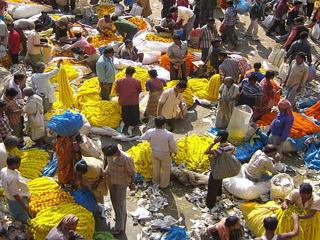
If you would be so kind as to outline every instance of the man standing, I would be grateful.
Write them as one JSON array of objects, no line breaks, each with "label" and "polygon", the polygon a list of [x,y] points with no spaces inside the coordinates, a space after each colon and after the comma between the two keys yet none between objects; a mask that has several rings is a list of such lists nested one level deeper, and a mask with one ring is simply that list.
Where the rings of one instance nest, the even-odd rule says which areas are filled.
[{"label": "man standing", "polygon": [[173,19],[177,19],[176,22],[178,25],[180,24],[184,31],[184,38],[186,38],[182,40],[188,39],[189,35],[193,28],[194,23],[196,18],[196,16],[191,9],[181,6],[177,6],[179,7],[172,7],[170,8],[170,12],[173,18]]},{"label": "man standing", "polygon": [[114,51],[112,47],[107,47],[104,51],[103,55],[101,55],[97,62],[96,66],[96,70],[98,78],[100,83],[101,91],[101,96],[102,100],[109,100],[109,96],[112,88],[112,85],[115,80],[115,69],[114,65],[113,60]]},{"label": "man standing", "polygon": [[164,188],[168,187],[170,182],[171,166],[172,161],[171,157],[171,153],[177,153],[177,146],[172,133],[163,128],[166,123],[166,119],[162,116],[157,116],[154,121],[156,128],[150,129],[143,134],[141,138],[142,140],[146,140],[150,142],[152,151],[153,173],[153,178],[152,180],[154,184],[159,185],[160,188]]},{"label": "man standing", "polygon": [[256,0],[251,8],[250,13],[250,24],[247,30],[246,35],[250,37],[255,41],[259,41],[258,36],[258,20],[260,20],[264,18],[264,8],[263,4],[261,0]]},{"label": "man standing", "polygon": [[43,102],[44,112],[45,113],[51,110],[53,102],[55,101],[54,91],[53,87],[50,82],[50,78],[51,78],[59,72],[59,69],[62,62],[62,60],[59,60],[56,67],[51,71],[49,72],[44,72],[46,65],[42,62],[38,62],[36,66],[36,71],[31,77],[32,88],[35,93],[41,97],[42,97]]},{"label": "man standing", "polygon": [[115,26],[117,31],[123,38],[132,40],[134,36],[138,31],[138,29],[136,25],[132,23],[127,20],[114,15],[111,18]]},{"label": "man standing", "polygon": [[215,21],[214,18],[208,18],[207,20],[207,24],[205,25],[201,28],[200,41],[200,47],[202,51],[201,59],[204,63],[207,60],[209,49],[211,45],[211,41],[218,35],[215,25]]},{"label": "man standing", "polygon": [[139,81],[132,77],[135,72],[134,67],[129,66],[126,70],[126,77],[116,81],[116,92],[119,97],[118,101],[122,109],[122,118],[125,125],[124,130],[130,126],[136,126],[140,123],[139,100],[139,95],[142,91],[141,84]]},{"label": "man standing", "polygon": [[182,94],[185,90],[187,88],[187,84],[185,81],[181,81],[173,88],[168,89],[163,92],[160,97],[159,102],[157,114],[159,116],[163,116],[166,120],[166,121],[169,126],[171,133],[175,128],[175,120],[178,116],[177,111],[177,107],[179,107],[182,115],[183,116],[185,112],[185,108],[184,107]]},{"label": "man standing", "polygon": [[230,1],[231,0],[227,1],[227,8],[224,15],[224,19],[222,23],[222,36],[221,34],[222,41],[226,42],[227,44],[228,40],[232,45],[235,49],[236,48],[238,44],[238,40],[235,28],[235,26],[237,22],[237,12],[233,5],[233,1],[232,0]]},{"label": "man standing", "polygon": [[7,167],[3,168],[0,173],[2,184],[4,191],[4,195],[7,199],[8,204],[9,206],[9,210],[14,219],[20,221],[24,224],[26,224],[28,220],[30,215],[29,208],[29,201],[30,193],[26,181],[22,177],[18,170],[20,166],[21,159],[16,156],[12,157],[10,156],[7,160]]},{"label": "man standing", "polygon": [[179,74],[180,69],[181,71],[181,79],[185,81],[187,80],[186,73],[186,65],[185,63],[186,57],[188,53],[188,48],[187,43],[181,41],[179,36],[177,35],[173,35],[172,40],[173,38],[173,43],[169,46],[167,55],[168,53],[170,64],[170,79],[173,80],[178,80]]},{"label": "man standing", "polygon": [[288,5],[287,0],[280,0],[276,3],[275,8],[273,19],[274,20],[272,26],[267,30],[266,34],[267,36],[271,36],[271,33],[274,32],[277,27],[281,28],[280,29],[281,35],[284,35],[286,31],[285,30],[285,26],[283,18],[285,16],[289,9]]},{"label": "man standing", "polygon": [[14,88],[18,93],[16,97],[17,100],[22,99],[22,91],[21,89],[25,86],[23,86],[25,82],[26,76],[22,73],[15,73],[13,79],[9,81],[8,88]]},{"label": "man standing", "polygon": [[135,188],[135,170],[132,158],[124,152],[119,150],[117,146],[113,145],[105,146],[102,150],[105,156],[105,166],[106,170],[105,173],[110,185],[109,186],[110,196],[112,204],[114,209],[115,215],[115,227],[111,229],[112,234],[118,235],[125,232],[127,215],[126,202],[126,192],[128,185],[131,191]]},{"label": "man standing", "polygon": [[9,32],[8,37],[8,53],[10,56],[13,64],[18,64],[19,62],[20,42],[21,44],[20,35],[14,28],[14,25],[12,24],[8,24],[8,28]]},{"label": "man standing", "polygon": [[295,104],[295,100],[296,96],[301,90],[305,85],[308,77],[308,72],[309,68],[307,64],[305,62],[305,54],[301,52],[300,52],[292,62],[290,66],[288,75],[284,83],[285,86],[288,87],[288,92],[285,99],[289,100],[293,107]]},{"label": "man standing", "polygon": [[235,59],[228,57],[228,54],[225,52],[220,52],[219,59],[220,57],[221,64],[219,67],[219,72],[221,76],[221,79],[223,79],[226,77],[231,77],[235,80],[235,84],[239,82],[239,77],[241,73],[240,68],[239,61],[238,61]]},{"label": "man standing", "polygon": [[7,106],[7,102],[3,100],[0,99],[0,136],[2,139],[3,141],[7,136],[11,135],[12,131],[11,127],[10,126],[9,121],[5,113]]}]

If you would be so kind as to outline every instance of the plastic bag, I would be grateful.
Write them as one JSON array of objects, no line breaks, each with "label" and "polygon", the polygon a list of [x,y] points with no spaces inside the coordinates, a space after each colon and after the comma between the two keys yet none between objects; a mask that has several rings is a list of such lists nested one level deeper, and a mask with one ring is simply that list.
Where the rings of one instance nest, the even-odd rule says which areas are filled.
[{"label": "plastic bag", "polygon": [[289,64],[284,62],[283,62],[280,67],[279,69],[279,73],[278,77],[280,78],[282,83],[285,81],[288,75],[289,69]]},{"label": "plastic bag", "polygon": [[83,141],[80,145],[82,155],[88,157],[100,158],[101,154],[100,148],[97,143],[92,140],[86,136],[82,136]]},{"label": "plastic bag", "polygon": [[164,240],[182,240],[180,239],[188,240],[189,238],[189,237],[185,228],[177,226],[171,226],[171,227],[168,233],[164,235]]},{"label": "plastic bag", "polygon": [[229,138],[228,140],[232,143],[238,145],[242,143],[244,143],[243,142],[248,130],[250,120],[253,112],[251,108],[249,106],[245,105],[240,105],[242,106],[236,106],[234,109],[227,129],[229,133]]},{"label": "plastic bag", "polygon": [[14,23],[13,23],[15,28],[25,30],[30,30],[35,28],[35,24],[34,21],[33,21],[29,19],[21,19],[14,21]]},{"label": "plastic bag", "polygon": [[77,190],[73,192],[72,193],[73,199],[74,197],[75,202],[82,206],[94,214],[98,212],[98,206],[96,202],[96,200],[93,194],[90,190],[86,189],[87,190]]},{"label": "plastic bag", "polygon": [[268,57],[268,61],[272,64],[277,67],[280,67],[284,60],[285,53],[285,49],[283,49],[278,46],[274,48]]},{"label": "plastic bag", "polygon": [[317,143],[313,143],[315,144],[311,144],[305,153],[304,159],[305,161],[305,165],[309,168],[313,169],[320,170],[320,153],[319,144]]},{"label": "plastic bag", "polygon": [[275,175],[271,180],[271,186],[270,195],[271,199],[280,199],[285,200],[285,199],[290,192],[294,189],[294,184],[293,180],[289,175],[284,173],[282,173]]},{"label": "plastic bag", "polygon": [[142,64],[146,65],[155,63],[159,62],[161,55],[161,51],[154,51],[150,52],[145,52],[144,55],[143,59]]},{"label": "plastic bag", "polygon": [[74,134],[80,130],[83,125],[83,122],[82,115],[78,113],[71,113],[70,111],[66,111],[65,113],[58,115],[53,116],[48,123],[48,128],[56,133],[61,136],[70,136]]},{"label": "plastic bag", "polygon": [[313,39],[314,38],[316,40],[318,40],[320,37],[320,24],[318,23],[319,24],[315,24],[312,29],[311,35]]},{"label": "plastic bag", "polygon": [[262,23],[262,25],[266,27],[268,29],[271,27],[274,21],[274,19],[273,15],[268,15]]},{"label": "plastic bag", "polygon": [[132,5],[132,8],[130,12],[130,15],[133,16],[141,16],[143,10],[143,6],[142,8],[139,4],[135,3]]},{"label": "plastic bag", "polygon": [[237,13],[242,14],[244,14],[250,11],[251,6],[250,3],[249,3],[245,0],[242,0],[238,1],[235,5],[235,6]]},{"label": "plastic bag", "polygon": [[223,185],[226,190],[230,193],[238,198],[244,199],[247,200],[251,200],[259,198],[260,195],[267,194],[270,190],[270,181],[262,182],[255,183],[246,178],[245,177],[245,169],[247,165],[248,164],[244,164],[241,168],[240,172],[237,176],[223,180]]},{"label": "plastic bag", "polygon": [[234,155],[224,152],[223,153],[211,160],[212,162],[213,160],[211,173],[214,179],[222,179],[235,176],[240,173],[241,166],[240,162],[236,159]]},{"label": "plastic bag", "polygon": [[51,12],[53,8],[46,5],[42,5],[32,4],[30,5],[20,5],[13,9],[13,11],[12,15],[14,19],[18,19],[27,18],[31,17],[44,11],[45,12]]},{"label": "plastic bag", "polygon": [[49,163],[43,170],[42,173],[43,176],[53,176],[56,171],[58,167],[58,164],[56,155],[54,152],[53,158]]},{"label": "plastic bag", "polygon": [[311,65],[309,68],[308,74],[308,78],[307,81],[309,82],[315,79],[316,77],[316,69],[314,65]]}]

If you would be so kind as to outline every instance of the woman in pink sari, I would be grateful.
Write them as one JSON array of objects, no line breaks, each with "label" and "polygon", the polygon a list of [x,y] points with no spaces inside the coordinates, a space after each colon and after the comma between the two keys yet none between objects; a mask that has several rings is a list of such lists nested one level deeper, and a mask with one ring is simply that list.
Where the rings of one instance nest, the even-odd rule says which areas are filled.
[{"label": "woman in pink sari", "polygon": [[267,71],[265,75],[265,78],[261,81],[262,91],[262,95],[261,100],[257,103],[253,113],[252,120],[254,122],[258,120],[265,114],[270,112],[273,106],[276,106],[277,104],[280,100],[280,92],[281,88],[273,81],[275,74],[273,71]]}]

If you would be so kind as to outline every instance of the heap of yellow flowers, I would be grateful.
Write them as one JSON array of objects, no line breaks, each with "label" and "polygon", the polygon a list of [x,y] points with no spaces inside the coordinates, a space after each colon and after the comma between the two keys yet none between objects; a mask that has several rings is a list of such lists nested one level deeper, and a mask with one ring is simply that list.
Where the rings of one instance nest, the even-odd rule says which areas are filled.
[{"label": "heap of yellow flowers", "polygon": [[[182,93],[183,99],[184,97],[185,102],[187,105],[189,107],[193,105],[193,101],[192,92],[189,86],[189,82],[188,84],[188,88]],[[167,82],[167,86],[163,89],[168,89],[173,87],[176,86],[179,81],[178,80],[175,80]]]},{"label": "heap of yellow flowers", "polygon": [[211,101],[217,101],[219,97],[219,91],[221,83],[219,74],[216,74],[211,77],[209,81],[207,79],[203,78],[199,79],[199,78],[188,79],[188,85],[190,88],[192,92],[192,94],[201,99],[205,99]]},{"label": "heap of yellow flowers", "polygon": [[101,35],[97,35],[91,36],[88,38],[88,42],[92,44],[95,48],[99,48],[99,47],[108,45],[110,43],[115,41],[120,42],[122,41],[122,37],[120,36],[118,36],[114,33],[110,33],[108,37]]},{"label": "heap of yellow flowers", "polygon": [[133,159],[136,170],[146,179],[151,179],[152,177],[152,166],[151,153],[151,149],[150,144],[146,141],[144,141],[144,142],[130,148],[127,152]]},{"label": "heap of yellow flowers", "polygon": [[[64,68],[67,77],[69,81],[71,81],[77,78],[79,74],[77,70],[75,68],[71,63],[69,63],[61,65],[61,68]],[[50,81],[52,83],[57,83],[59,79],[59,74],[57,74],[51,78]],[[49,66],[45,69],[45,72],[48,72],[53,70],[56,65],[57,64],[53,64]]]},{"label": "heap of yellow flowers", "polygon": [[101,100],[100,93],[100,85],[99,81],[97,77],[95,77],[85,81],[80,87],[77,93],[74,98],[75,100],[75,106],[79,109],[81,110],[83,105],[90,101],[92,101],[96,102]]},{"label": "heap of yellow flowers", "polygon": [[50,207],[55,206],[62,204],[69,203],[74,203],[74,200],[70,193],[62,190],[54,190],[52,191],[44,192],[43,194],[31,195],[30,200],[29,206],[32,213],[36,214],[42,210]]},{"label": "heap of yellow flowers", "polygon": [[58,190],[60,188],[58,184],[55,182],[53,178],[45,177],[40,177],[27,182],[28,187],[31,194],[31,195],[35,195],[42,194],[45,192]]},{"label": "heap of yellow flowers", "polygon": [[48,164],[49,160],[49,155],[46,151],[35,148],[28,149],[24,150],[19,150],[18,148],[14,148],[9,151],[9,155],[13,156],[17,156],[21,158],[21,164],[19,170],[20,171],[22,176],[26,178],[33,179],[40,177],[42,175],[42,171],[44,167]]},{"label": "heap of yellow flowers", "polygon": [[60,223],[60,222],[65,216],[69,214],[73,214],[78,217],[79,221],[77,225],[76,232],[85,237],[85,239],[93,239],[93,235],[95,227],[95,223],[94,218],[91,212],[77,204],[71,203],[63,204],[47,208],[39,212],[36,217],[30,220],[31,227],[33,236],[35,240],[41,240],[45,239],[50,230],[55,226]]},{"label": "heap of yellow flowers", "polygon": [[165,38],[157,35],[153,33],[148,33],[146,36],[146,40],[153,41],[161,42],[170,43],[174,41],[170,38]]},{"label": "heap of yellow flowers", "polygon": [[204,154],[205,151],[213,141],[213,138],[209,136],[200,136],[193,134],[187,137],[179,139],[177,142],[178,151],[174,158],[177,164],[182,164],[182,163],[186,164],[187,169],[199,172],[203,172],[209,170],[210,162],[208,156]]},{"label": "heap of yellow flowers", "polygon": [[62,66],[60,69],[59,73],[57,74],[58,86],[58,102],[55,102],[55,109],[67,109],[72,107],[73,105],[74,107],[75,102],[73,98],[73,92],[71,88],[70,83],[68,80],[68,79],[65,66]]},{"label": "heap of yellow flowers", "polygon": [[139,31],[143,30],[147,28],[147,24],[143,18],[139,17],[130,17],[132,18],[128,19],[128,21],[136,25]]},{"label": "heap of yellow flowers", "polygon": [[115,6],[113,5],[107,4],[109,5],[100,5],[96,6],[96,11],[99,18],[101,18],[105,16],[103,15],[112,14],[114,12],[115,8]]}]

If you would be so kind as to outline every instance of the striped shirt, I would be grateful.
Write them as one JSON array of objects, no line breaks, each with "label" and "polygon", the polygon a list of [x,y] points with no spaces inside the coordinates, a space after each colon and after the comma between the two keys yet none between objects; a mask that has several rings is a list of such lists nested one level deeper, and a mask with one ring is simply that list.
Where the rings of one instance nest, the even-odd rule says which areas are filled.
[{"label": "striped shirt", "polygon": [[11,135],[12,130],[9,124],[9,121],[7,117],[3,112],[1,115],[0,113],[0,134],[2,139],[3,139],[9,135]]},{"label": "striped shirt", "polygon": [[4,96],[4,99],[7,103],[6,114],[9,120],[10,125],[16,125],[21,123],[22,109],[15,100],[11,100]]},{"label": "striped shirt", "polygon": [[237,22],[237,12],[235,8],[233,7],[228,7],[225,12],[223,23],[224,25],[229,26],[234,26]]},{"label": "striped shirt", "polygon": [[241,93],[247,96],[251,96],[253,97],[258,96],[262,96],[262,88],[260,84],[258,82],[254,85],[250,85],[248,79],[243,79],[240,85],[240,86],[242,89]]},{"label": "striped shirt", "polygon": [[221,143],[217,149],[213,150],[213,155],[220,155],[224,152],[226,152],[232,154],[233,154],[234,150],[235,152],[235,148],[232,144],[228,143]]},{"label": "striped shirt", "polygon": [[239,79],[240,72],[239,63],[237,60],[229,58],[226,58],[219,67],[220,74],[223,75],[224,79],[226,77],[232,77],[235,81],[237,83]]},{"label": "striped shirt", "polygon": [[210,48],[211,44],[211,42],[214,38],[214,33],[213,29],[209,29],[211,28],[207,25],[205,25],[201,28],[200,43],[200,48]]}]

